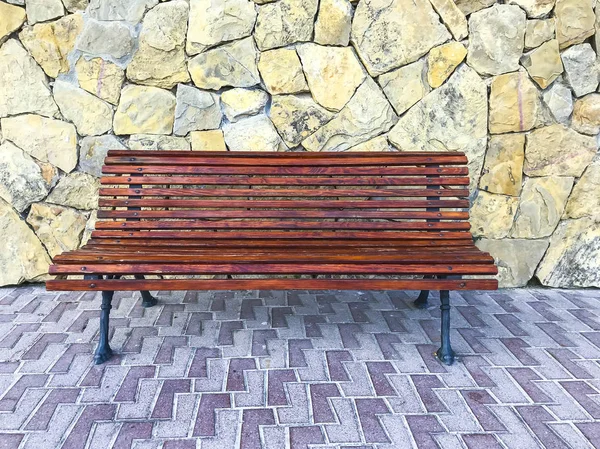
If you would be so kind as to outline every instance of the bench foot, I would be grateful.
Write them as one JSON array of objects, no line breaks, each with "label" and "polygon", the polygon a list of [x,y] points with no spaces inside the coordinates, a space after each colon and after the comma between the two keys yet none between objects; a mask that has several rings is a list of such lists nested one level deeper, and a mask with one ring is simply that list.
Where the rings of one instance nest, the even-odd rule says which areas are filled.
[{"label": "bench foot", "polygon": [[[152,296],[149,291],[140,291],[142,298],[142,307],[147,308],[148,308],[152,307],[156,305],[158,301],[156,297]],[[134,275],[135,279],[144,279],[146,278],[142,275]]]},{"label": "bench foot", "polygon": [[427,308],[428,304],[429,291],[427,290],[422,290],[419,295],[417,299],[413,302],[414,306],[419,309],[423,309]]},{"label": "bench foot", "polygon": [[109,327],[109,315],[112,307],[111,304],[114,293],[113,291],[102,291],[102,300],[100,322],[100,328],[99,343],[94,356],[94,360],[95,364],[100,364],[104,363],[112,357],[113,353],[108,341]]},{"label": "bench foot", "polygon": [[436,353],[436,355],[441,362],[447,365],[450,365],[454,362],[455,354],[451,347],[450,338],[450,314],[449,291],[445,290],[440,292],[441,306],[440,305],[441,313],[441,346]]}]

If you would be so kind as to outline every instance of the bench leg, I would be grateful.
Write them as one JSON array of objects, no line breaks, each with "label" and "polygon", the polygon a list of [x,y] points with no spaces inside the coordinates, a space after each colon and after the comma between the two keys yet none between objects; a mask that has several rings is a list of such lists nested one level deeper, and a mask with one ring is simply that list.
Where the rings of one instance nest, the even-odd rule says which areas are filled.
[{"label": "bench leg", "polygon": [[450,314],[449,291],[445,290],[440,291],[441,307],[440,305],[441,313],[441,346],[436,353],[437,357],[446,365],[451,365],[454,361],[454,352],[452,349],[450,341]]},{"label": "bench leg", "polygon": [[413,303],[416,308],[423,309],[427,308],[428,304],[429,290],[422,290],[419,295],[418,297]]},{"label": "bench leg", "polygon": [[[156,297],[152,296],[149,291],[140,291],[142,298],[142,307],[147,308],[152,307],[156,305],[158,301]],[[144,279],[146,278],[142,275],[134,275],[135,279]]]},{"label": "bench leg", "polygon": [[94,360],[95,364],[102,364],[111,358],[113,354],[112,350],[109,345],[108,339],[109,331],[109,315],[112,307],[111,304],[114,293],[113,291],[102,291],[102,299],[100,323],[100,330],[99,343],[95,353]]}]

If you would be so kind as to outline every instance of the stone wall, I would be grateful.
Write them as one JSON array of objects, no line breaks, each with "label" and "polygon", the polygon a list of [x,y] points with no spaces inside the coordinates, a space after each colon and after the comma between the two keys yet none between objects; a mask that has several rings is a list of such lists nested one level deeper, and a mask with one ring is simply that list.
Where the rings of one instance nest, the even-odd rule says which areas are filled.
[{"label": "stone wall", "polygon": [[0,0],[0,286],[44,279],[51,256],[81,246],[94,222],[101,163],[108,149],[159,149],[281,151],[350,151],[463,150],[470,157],[473,231],[480,247],[497,257],[503,286],[524,286],[531,280],[553,287],[600,286],[600,161],[597,138],[600,131],[599,69],[596,51],[600,42],[600,9],[595,0],[463,0],[231,0],[43,0]]}]

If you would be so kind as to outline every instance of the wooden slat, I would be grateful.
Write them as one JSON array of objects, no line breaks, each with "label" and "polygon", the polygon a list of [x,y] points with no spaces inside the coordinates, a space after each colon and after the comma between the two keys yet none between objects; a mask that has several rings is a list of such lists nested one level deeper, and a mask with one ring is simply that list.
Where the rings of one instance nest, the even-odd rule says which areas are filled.
[{"label": "wooden slat", "polygon": [[[303,177],[264,177],[243,175],[239,176],[151,176],[143,175],[142,184],[147,185],[230,185],[293,186],[421,186],[429,185],[442,186],[464,186],[469,185],[470,181],[468,177],[433,177],[429,178],[421,177],[383,177],[379,176],[361,177],[325,177],[319,176]],[[101,185],[125,185],[140,184],[140,178],[131,176],[105,176],[101,178]]]},{"label": "wooden slat", "polygon": [[[388,152],[338,152],[334,153],[320,152],[270,152],[266,153],[247,151],[213,151],[193,152],[189,150],[153,150],[151,154],[157,156],[163,157],[167,160],[174,157],[215,157],[231,159],[244,158],[264,159],[283,158],[314,159],[330,158],[333,154],[337,158],[344,158],[353,159],[358,157],[375,159],[381,157],[388,157],[392,156],[400,158],[404,157],[423,156],[441,158],[456,156],[465,156],[465,152],[453,151],[446,151],[440,152],[430,151]],[[109,150],[107,156],[110,157],[117,157],[132,156],[136,157],[149,155],[148,150]]]},{"label": "wooden slat", "polygon": [[497,268],[492,264],[437,264],[433,263],[425,264],[382,264],[364,263],[342,264],[298,263],[278,263],[261,263],[243,264],[209,263],[201,264],[197,263],[175,264],[170,263],[156,264],[129,264],[125,263],[111,264],[90,264],[84,265],[69,264],[51,265],[49,274],[162,274],[167,273],[177,275],[234,274],[273,274],[282,275],[297,274],[344,275],[348,274],[365,275],[383,274],[388,275],[479,275],[486,274],[493,275],[497,274]]},{"label": "wooden slat", "polygon": [[247,166],[260,167],[285,165],[286,167],[305,166],[315,167],[320,166],[330,167],[341,166],[400,166],[423,165],[464,165],[468,162],[466,156],[456,155],[451,153],[443,156],[418,155],[395,153],[375,157],[371,156],[364,157],[359,154],[352,158],[342,158],[335,156],[326,156],[318,158],[305,158],[294,156],[281,156],[277,158],[265,157],[261,158],[253,157],[241,157],[233,158],[229,157],[207,156],[203,154],[188,154],[184,156],[156,156],[147,154],[142,155],[110,156],[105,159],[105,165],[129,165],[133,164],[148,165],[178,165],[191,166],[195,165],[222,166]]},{"label": "wooden slat", "polygon": [[102,188],[99,192],[99,196],[139,196],[143,197],[160,196],[195,197],[324,197],[468,197],[469,193],[468,189],[330,189],[231,189],[197,189],[175,188],[137,188],[133,189],[111,188]]},{"label": "wooden slat", "polygon": [[373,230],[377,229],[384,230],[469,230],[471,225],[467,222],[397,222],[393,221],[379,222],[338,221],[334,222],[293,220],[225,221],[179,220],[175,221],[96,221],[96,230],[137,229],[143,230],[168,229],[261,229],[265,230],[272,229],[311,229],[344,230]]},{"label": "wooden slat", "polygon": [[218,209],[233,208],[266,208],[313,209],[337,209],[341,208],[348,209],[372,209],[391,208],[395,209],[436,208],[469,208],[469,200],[368,200],[364,201],[340,200],[207,200],[163,199],[118,199],[100,198],[99,207],[159,207],[182,208],[214,208]]},{"label": "wooden slat", "polygon": [[250,279],[206,280],[178,280],[163,279],[159,280],[50,280],[45,283],[48,291],[137,291],[141,290],[160,291],[171,291],[194,290],[208,291],[227,290],[375,290],[497,290],[499,281],[493,279],[444,280],[430,279],[408,279],[402,280],[372,279],[348,280],[326,279]]},{"label": "wooden slat", "polygon": [[365,175],[378,176],[402,176],[449,175],[469,175],[467,166],[459,167],[368,167],[289,167],[285,166],[263,167],[242,167],[232,166],[228,167],[216,166],[180,166],[160,165],[156,166],[148,165],[141,166],[137,165],[117,165],[111,166],[103,165],[102,174],[182,174],[225,175],[255,175],[298,176],[348,175],[359,176]]},{"label": "wooden slat", "polygon": [[140,211],[128,210],[98,210],[98,218],[103,219],[112,218],[119,219],[135,218],[146,219],[156,218],[175,219],[215,218],[226,219],[232,219],[241,218],[245,219],[268,218],[309,219],[338,219],[342,218],[383,219],[428,219],[451,220],[468,220],[470,213],[459,211],[443,211],[439,212],[429,211],[376,211],[354,210],[231,210],[144,210]]}]

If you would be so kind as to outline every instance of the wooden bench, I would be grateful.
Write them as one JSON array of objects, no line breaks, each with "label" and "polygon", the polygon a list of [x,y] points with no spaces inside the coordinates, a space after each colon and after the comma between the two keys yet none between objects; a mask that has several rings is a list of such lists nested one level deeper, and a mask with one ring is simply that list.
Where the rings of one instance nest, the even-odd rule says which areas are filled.
[{"label": "wooden bench", "polygon": [[97,225],[90,241],[83,248],[57,256],[49,272],[58,277],[47,282],[47,290],[102,291],[100,335],[94,362],[103,363],[113,355],[108,342],[109,312],[114,291],[140,290],[145,308],[157,304],[149,291],[202,290],[422,290],[414,305],[425,308],[430,289],[441,291],[441,347],[436,354],[443,363],[452,364],[454,357],[450,342],[449,290],[497,290],[496,268],[492,257],[474,245],[468,220],[468,172],[466,155],[457,152],[321,153],[279,153],[143,151],[109,151],[103,168]]}]

